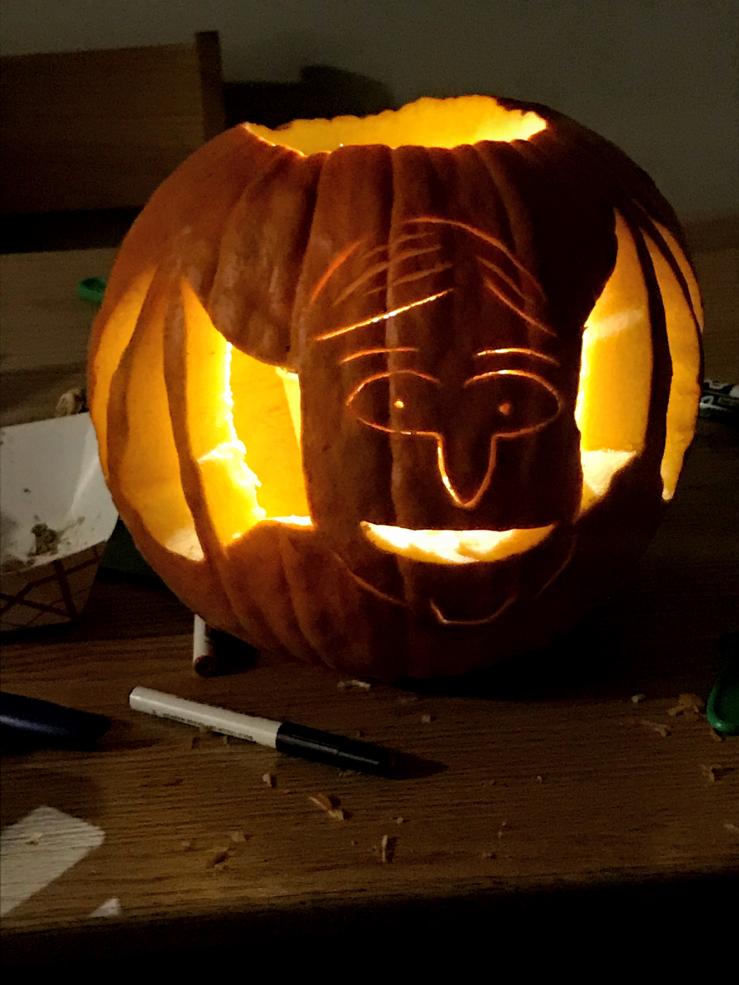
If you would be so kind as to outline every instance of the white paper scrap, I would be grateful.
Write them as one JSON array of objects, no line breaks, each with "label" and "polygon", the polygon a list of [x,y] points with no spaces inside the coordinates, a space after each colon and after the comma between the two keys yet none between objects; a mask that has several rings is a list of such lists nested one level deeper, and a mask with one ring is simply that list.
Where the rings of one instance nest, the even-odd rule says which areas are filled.
[{"label": "white paper scrap", "polygon": [[55,880],[103,843],[106,833],[100,828],[49,806],[40,806],[17,822],[4,829],[0,835],[0,916],[4,916]]}]

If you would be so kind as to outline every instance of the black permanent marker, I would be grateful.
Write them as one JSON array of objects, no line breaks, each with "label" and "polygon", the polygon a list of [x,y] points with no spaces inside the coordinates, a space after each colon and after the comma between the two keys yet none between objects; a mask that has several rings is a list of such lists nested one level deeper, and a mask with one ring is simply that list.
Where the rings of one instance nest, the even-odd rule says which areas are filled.
[{"label": "black permanent marker", "polygon": [[286,721],[282,722],[248,715],[180,698],[176,696],[144,687],[136,687],[130,694],[129,702],[132,709],[197,727],[207,728],[215,732],[276,749],[283,753],[329,764],[339,768],[383,775],[393,772],[393,753],[369,743],[345,738],[334,734]]}]

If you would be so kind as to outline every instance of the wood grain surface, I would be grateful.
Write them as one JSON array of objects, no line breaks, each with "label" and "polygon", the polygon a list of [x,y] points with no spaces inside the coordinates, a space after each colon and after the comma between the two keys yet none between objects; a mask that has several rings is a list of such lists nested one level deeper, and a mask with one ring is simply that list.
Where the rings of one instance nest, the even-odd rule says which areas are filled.
[{"label": "wood grain surface", "polygon": [[[678,493],[656,538],[626,584],[575,633],[506,672],[421,687],[341,687],[342,679],[327,671],[246,654],[240,673],[205,680],[190,671],[191,615],[158,583],[103,572],[78,623],[3,640],[2,689],[108,714],[115,724],[95,751],[49,750],[3,754],[0,806],[4,831],[44,806],[103,832],[103,843],[7,913],[3,922],[4,960],[27,967],[96,959],[118,964],[156,953],[167,958],[263,946],[265,941],[350,939],[377,952],[402,929],[403,939],[428,948],[435,936],[487,942],[491,925],[497,929],[496,946],[535,915],[553,926],[617,911],[619,920],[652,928],[653,913],[710,913],[711,926],[731,911],[716,904],[718,891],[739,885],[739,738],[717,741],[701,712],[679,710],[681,693],[705,699],[719,667],[719,641],[739,628],[739,449],[735,430],[702,421]],[[131,713],[127,693],[139,684],[265,716],[283,718],[380,742],[444,766],[416,779],[386,780],[349,774]],[[44,254],[3,260],[3,384],[40,373],[52,387],[84,359],[89,310],[69,301],[77,278],[105,274],[111,251],[92,254]],[[708,311],[706,376],[739,381],[735,241],[720,240],[696,255]],[[338,799],[348,818],[334,821],[309,798],[322,794]],[[36,849],[43,869],[44,832],[33,830],[23,847],[30,871]],[[24,877],[14,874],[3,890],[22,895]]]},{"label": "wood grain surface", "polygon": [[[506,672],[419,687],[350,687],[331,672],[247,654],[239,674],[200,679],[190,671],[190,615],[157,583],[102,576],[83,619],[67,629],[46,630],[5,643],[2,688],[108,714],[115,722],[94,751],[41,750],[4,756],[2,821],[5,828],[45,805],[103,830],[104,843],[5,916],[5,953],[23,962],[169,948],[185,955],[198,941],[238,948],[265,939],[288,940],[306,927],[324,938],[360,919],[363,935],[381,918],[421,937],[433,926],[478,927],[484,914],[519,913],[522,899],[561,899],[587,892],[624,894],[627,913],[657,885],[665,901],[706,900],[695,888],[723,886],[739,873],[739,738],[719,740],[686,693],[704,700],[719,668],[718,640],[736,627],[739,610],[739,459],[735,436],[719,425],[703,422],[678,495],[654,542],[623,588],[571,636]],[[138,684],[264,716],[292,720],[385,744],[444,766],[430,776],[392,780],[350,774],[128,711],[127,695]],[[347,820],[334,820],[310,799],[319,794],[334,798],[347,811]],[[94,911],[113,900],[113,915],[92,917]]]}]

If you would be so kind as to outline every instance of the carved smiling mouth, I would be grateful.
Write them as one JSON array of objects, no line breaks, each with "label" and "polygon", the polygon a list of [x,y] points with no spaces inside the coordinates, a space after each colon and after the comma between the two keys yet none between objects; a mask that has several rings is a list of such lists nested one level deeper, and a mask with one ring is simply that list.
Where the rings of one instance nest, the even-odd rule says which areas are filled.
[{"label": "carved smiling mouth", "polygon": [[360,524],[364,535],[374,546],[384,551],[415,561],[442,564],[465,564],[501,561],[532,549],[544,541],[554,531],[554,524],[530,528],[514,528],[503,531],[430,529],[417,530],[388,525],[375,524],[365,521]]},{"label": "carved smiling mouth", "polygon": [[[488,605],[480,610],[475,603],[475,591],[469,596],[453,587],[456,582],[438,583],[427,568],[431,581],[423,588],[423,582],[417,583],[426,611],[437,624],[451,627],[480,626],[494,621],[519,599],[521,589],[505,564],[498,568],[497,563],[535,552],[538,558],[529,572],[525,592],[528,597],[536,598],[558,578],[573,556],[576,540],[571,531],[556,524],[527,528],[514,528],[500,531],[432,529],[416,530],[394,526],[374,524],[366,521],[361,523],[362,534],[376,548],[411,561],[444,566],[464,566],[479,587],[484,584]],[[405,606],[404,600],[383,596],[389,600]]]}]

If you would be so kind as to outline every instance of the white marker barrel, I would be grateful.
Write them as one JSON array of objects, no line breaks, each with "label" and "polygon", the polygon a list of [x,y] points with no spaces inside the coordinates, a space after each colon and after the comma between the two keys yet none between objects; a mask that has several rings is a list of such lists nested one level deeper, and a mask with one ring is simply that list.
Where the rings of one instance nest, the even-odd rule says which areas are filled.
[{"label": "white marker barrel", "polygon": [[277,732],[281,723],[264,718],[250,716],[214,706],[206,705],[152,689],[137,686],[130,694],[129,701],[131,709],[194,726],[206,728],[219,733],[229,735],[275,749]]}]

